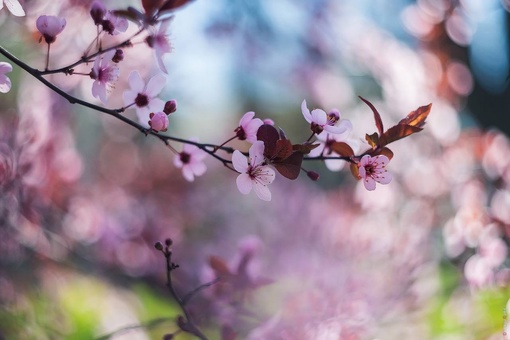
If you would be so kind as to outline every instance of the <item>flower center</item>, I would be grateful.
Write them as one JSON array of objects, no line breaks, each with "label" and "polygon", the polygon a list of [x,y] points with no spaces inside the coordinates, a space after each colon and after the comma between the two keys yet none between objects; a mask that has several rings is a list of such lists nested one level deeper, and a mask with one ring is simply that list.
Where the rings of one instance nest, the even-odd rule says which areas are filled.
[{"label": "flower center", "polygon": [[240,125],[239,128],[238,126],[234,132],[236,133],[236,137],[240,140],[246,140],[247,136],[246,137],[246,132],[244,130]]},{"label": "flower center", "polygon": [[141,107],[147,106],[149,102],[148,98],[145,94],[139,93],[138,94],[136,98],[135,97],[135,102],[136,106]]},{"label": "flower center", "polygon": [[181,159],[182,163],[187,164],[189,163],[191,159],[191,155],[185,152],[181,152],[180,155],[180,161]]}]

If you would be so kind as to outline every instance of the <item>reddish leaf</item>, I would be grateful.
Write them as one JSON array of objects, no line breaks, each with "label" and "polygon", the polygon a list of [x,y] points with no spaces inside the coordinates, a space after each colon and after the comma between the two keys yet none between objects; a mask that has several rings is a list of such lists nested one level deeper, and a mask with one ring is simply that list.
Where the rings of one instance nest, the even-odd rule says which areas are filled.
[{"label": "reddish leaf", "polygon": [[284,130],[279,127],[278,129],[279,131],[280,139],[286,140],[287,139]]},{"label": "reddish leaf", "polygon": [[274,151],[274,155],[271,159],[282,159],[282,160],[287,158],[291,155],[293,151],[293,147],[290,141],[286,139],[285,140],[279,139],[281,140],[277,140],[276,145]]},{"label": "reddish leaf", "polygon": [[379,132],[379,135],[382,135],[384,130],[383,127],[382,119],[381,119],[380,115],[377,110],[372,103],[360,96],[358,97],[363,101],[370,107],[373,112],[376,126]]},{"label": "reddish leaf", "polygon": [[263,141],[265,146],[264,154],[268,159],[272,159],[275,153],[276,144],[279,139],[279,134],[277,129],[270,125],[265,124],[260,126],[257,132],[257,139]]},{"label": "reddish leaf", "polygon": [[390,143],[400,139],[408,136],[414,133],[421,131],[423,129],[418,127],[404,124],[399,124],[388,129],[380,138],[379,141],[379,146],[384,146]]},{"label": "reddish leaf", "polygon": [[399,122],[399,126],[401,124],[418,127],[423,127],[424,124],[427,117],[430,112],[432,104],[427,104],[429,105],[419,107],[417,110],[411,112],[403,119]]},{"label": "reddish leaf", "polygon": [[159,12],[170,11],[180,7],[191,1],[189,0],[168,0],[159,8]]},{"label": "reddish leaf", "polygon": [[319,146],[321,144],[315,143],[317,144],[305,143],[303,144],[295,144],[292,146],[294,151],[300,152],[306,155],[307,154],[309,154],[311,150],[312,150]]},{"label": "reddish leaf", "polygon": [[330,146],[331,150],[343,157],[349,157],[354,156],[354,152],[350,146],[347,143],[334,141]]},{"label": "reddish leaf", "polygon": [[278,172],[283,176],[289,179],[293,180],[298,177],[301,170],[301,166],[303,159],[303,154],[299,152],[295,152],[285,159],[281,161],[275,162],[272,163]]},{"label": "reddish leaf", "polygon": [[374,149],[378,146],[379,142],[379,136],[376,132],[371,135],[366,134],[365,138],[366,140],[373,149]]},{"label": "reddish leaf", "polygon": [[213,255],[209,257],[209,264],[211,267],[217,274],[222,275],[230,275],[231,273],[226,263],[219,257]]},{"label": "reddish leaf", "polygon": [[385,147],[382,148],[374,150],[371,150],[368,152],[365,153],[371,156],[383,155],[387,156],[390,160],[392,159],[394,154],[393,153],[389,148]]}]

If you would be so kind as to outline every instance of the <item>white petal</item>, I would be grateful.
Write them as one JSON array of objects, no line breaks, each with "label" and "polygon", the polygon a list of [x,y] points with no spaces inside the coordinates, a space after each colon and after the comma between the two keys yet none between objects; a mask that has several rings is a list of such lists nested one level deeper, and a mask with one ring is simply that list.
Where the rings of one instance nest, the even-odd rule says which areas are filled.
[{"label": "white petal", "polygon": [[305,119],[308,123],[311,123],[312,121],[312,117],[308,108],[307,107],[306,100],[303,100],[301,107],[302,113]]},{"label": "white petal", "polygon": [[260,183],[255,183],[253,186],[253,188],[257,196],[262,200],[267,201],[271,201],[271,193],[268,187],[267,186]]},{"label": "white petal", "polygon": [[150,119],[150,111],[147,107],[143,107],[139,108],[137,106],[136,111],[137,116],[140,124],[141,125],[147,128],[149,127],[149,124],[148,123]]},{"label": "white petal", "polygon": [[162,55],[165,53],[160,52],[159,49],[155,49],[156,57],[158,65],[160,69],[160,70],[166,74],[168,74],[168,72],[164,64],[164,62],[162,58]]},{"label": "white petal", "polygon": [[138,94],[139,93],[135,91],[127,90],[128,91],[124,91],[123,95],[124,105],[130,105],[134,103],[136,98]]},{"label": "white petal", "polygon": [[148,107],[150,112],[159,112],[163,110],[164,108],[165,102],[159,98],[153,98],[151,99],[150,99],[148,104],[147,107]]},{"label": "white petal", "polygon": [[264,154],[263,156],[265,146],[264,145],[263,141],[257,141],[250,147],[249,152],[249,160],[250,164],[252,167],[256,167],[262,163],[263,163],[264,159]]},{"label": "white petal", "polygon": [[322,126],[326,125],[327,121],[327,116],[326,112],[320,109],[314,109],[311,113],[312,121],[321,126]]},{"label": "white petal", "polygon": [[206,171],[207,169],[206,164],[200,161],[193,161],[189,164],[195,176],[200,176],[204,174]]},{"label": "white petal", "polygon": [[150,98],[157,96],[162,90],[166,84],[166,77],[161,74],[157,74],[150,79],[147,85],[145,94],[146,93]]},{"label": "white petal", "polygon": [[106,104],[107,100],[106,95],[106,89],[105,85],[100,82],[96,80],[97,81],[94,81],[92,88],[92,92],[93,96],[100,99],[103,104]]},{"label": "white petal", "polygon": [[243,155],[239,150],[235,150],[232,156],[232,163],[235,170],[241,173],[246,173],[248,170],[248,162],[246,156]]},{"label": "white petal", "polygon": [[245,173],[244,173],[242,174],[241,174],[237,177],[236,182],[238,189],[241,193],[246,195],[247,194],[251,191],[253,184],[253,183],[249,175]]},{"label": "white petal", "polygon": [[259,168],[260,172],[256,178],[257,182],[267,185],[267,184],[271,184],[274,181],[275,177],[275,171],[271,168],[268,166],[262,166]]},{"label": "white petal", "polygon": [[135,98],[138,93],[142,93],[144,89],[145,85],[145,84],[139,73],[136,70],[131,72],[128,78],[128,82],[132,91],[136,93]]},{"label": "white petal", "polygon": [[[3,0],[3,1],[8,9],[14,16],[18,16],[18,17],[27,15],[25,13],[25,12],[20,4],[18,0]],[[3,4],[0,8],[0,10],[3,6]],[[1,0],[0,0],[0,4],[1,2]]]}]

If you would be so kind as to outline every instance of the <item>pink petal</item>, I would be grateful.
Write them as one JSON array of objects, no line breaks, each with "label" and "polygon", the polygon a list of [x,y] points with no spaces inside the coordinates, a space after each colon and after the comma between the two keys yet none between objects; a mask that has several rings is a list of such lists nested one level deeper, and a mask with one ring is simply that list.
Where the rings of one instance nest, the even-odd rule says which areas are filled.
[{"label": "pink petal", "polygon": [[371,163],[371,156],[367,155],[364,155],[361,159],[359,163],[361,166],[365,166]]},{"label": "pink petal", "polygon": [[162,56],[164,52],[163,53],[158,50],[160,49],[155,49],[156,53],[156,59],[159,67],[161,71],[165,73],[166,74],[168,74],[168,72],[165,66],[163,61]]},{"label": "pink petal", "polygon": [[174,156],[174,158],[173,162],[176,167],[181,168],[183,167],[183,163],[180,158],[180,154],[178,154]]},{"label": "pink petal", "polygon": [[263,153],[265,147],[263,142],[261,141],[257,141],[250,147],[249,152],[249,160],[250,164],[252,167],[256,167],[262,163],[263,163],[264,159]]},{"label": "pink petal", "polygon": [[235,170],[241,173],[246,173],[248,170],[248,163],[247,159],[239,150],[235,150],[232,156],[232,163]]},{"label": "pink petal", "polygon": [[92,88],[92,93],[94,97],[99,98],[105,105],[107,101],[106,94],[106,86],[97,80],[95,81],[94,82]]},{"label": "pink petal", "polygon": [[190,166],[195,176],[200,176],[204,174],[206,172],[207,168],[205,164],[201,161],[197,161],[193,162],[193,160],[190,164]]},{"label": "pink petal", "polygon": [[377,155],[379,156],[375,156],[374,158],[377,163],[384,167],[385,166],[389,163],[390,160],[389,160],[387,156],[383,155]]},{"label": "pink petal", "polygon": [[194,180],[194,174],[191,168],[188,165],[184,165],[182,169],[183,177],[189,182],[193,182]]},{"label": "pink petal", "polygon": [[150,119],[150,114],[151,112],[149,108],[148,107],[144,107],[138,108],[139,107],[136,108],[136,112],[138,119],[139,123],[143,126],[147,128],[149,127],[148,122]]},{"label": "pink petal", "polygon": [[6,62],[0,62],[0,74],[3,74],[8,73],[12,71],[12,65]]},{"label": "pink petal", "polygon": [[392,180],[392,174],[386,171],[386,172],[383,173],[379,175],[374,179],[378,180],[376,181],[382,184],[389,184]]},{"label": "pink petal", "polygon": [[249,175],[245,173],[242,173],[237,177],[236,182],[238,189],[241,193],[246,195],[247,193],[248,195],[251,190],[253,185],[253,183]]},{"label": "pink petal", "polygon": [[138,93],[137,91],[128,90],[123,93],[123,97],[124,103],[126,106],[134,103]]},{"label": "pink petal", "polygon": [[364,179],[366,178],[366,170],[364,166],[360,166],[358,170],[358,173],[361,178]]},{"label": "pink petal", "polygon": [[161,74],[156,75],[150,79],[147,85],[145,93],[151,98],[157,96],[162,90],[166,84],[166,77]]},{"label": "pink petal", "polygon": [[376,183],[373,178],[369,177],[365,177],[363,180],[363,183],[366,189],[370,191],[371,191],[375,190],[376,186]]},{"label": "pink petal", "polygon": [[257,182],[266,185],[270,184],[274,181],[275,177],[275,171],[268,166],[261,166],[260,169],[261,172],[258,174],[256,178]]},{"label": "pink petal", "polygon": [[133,71],[129,74],[128,81],[129,85],[132,91],[136,93],[135,98],[138,93],[143,93],[145,85],[145,84],[138,71]]},{"label": "pink petal", "polygon": [[255,183],[253,186],[253,188],[257,196],[262,200],[267,201],[271,201],[271,193],[268,187],[267,186],[260,183]]},{"label": "pink petal", "polygon": [[0,92],[2,93],[6,93],[10,91],[11,87],[11,82],[9,78],[3,74],[0,74]]},{"label": "pink petal", "polygon": [[239,126],[243,127],[244,130],[245,126],[245,125],[249,123],[253,118],[255,116],[255,112],[251,111],[247,112],[242,116],[242,117],[239,123]]},{"label": "pink petal", "polygon": [[151,112],[162,111],[164,107],[165,103],[164,101],[158,98],[154,98],[150,99],[148,104],[147,107]]},{"label": "pink petal", "polygon": [[308,108],[307,107],[306,100],[303,100],[301,107],[302,113],[305,119],[308,123],[312,123],[312,117]]},{"label": "pink petal", "polygon": [[320,109],[314,109],[311,113],[312,118],[312,122],[314,122],[319,125],[322,126],[326,125],[327,121],[327,116],[326,112]]}]

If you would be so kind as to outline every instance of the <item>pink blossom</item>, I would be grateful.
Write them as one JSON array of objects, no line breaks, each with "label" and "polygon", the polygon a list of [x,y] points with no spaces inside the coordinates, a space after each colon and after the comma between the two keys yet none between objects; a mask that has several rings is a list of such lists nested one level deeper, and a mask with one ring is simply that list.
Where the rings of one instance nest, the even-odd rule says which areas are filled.
[{"label": "pink blossom", "polygon": [[249,194],[253,188],[257,196],[264,201],[271,201],[271,193],[267,185],[272,183],[275,178],[275,171],[265,164],[264,153],[264,143],[261,141],[255,141],[249,150],[249,160],[240,151],[235,150],[232,157],[232,163],[236,171],[240,172],[240,174],[237,178],[236,183],[239,191],[243,194]]},{"label": "pink blossom", "polygon": [[274,126],[275,124],[273,120],[269,118],[267,118],[263,120],[263,124]]},{"label": "pink blossom", "polygon": [[[349,144],[355,153],[358,150],[359,146],[356,141],[349,139],[348,136],[350,135],[352,128],[352,124],[344,133],[337,135],[336,134],[324,133],[317,136],[319,146],[312,150],[309,154],[310,157],[317,157],[321,156],[330,157],[339,157],[340,155],[335,152],[331,149],[333,142],[343,142]],[[327,168],[331,171],[340,171],[346,165],[346,161],[338,159],[326,159],[324,161]],[[350,125],[349,121],[346,122]]]},{"label": "pink blossom", "polygon": [[10,91],[11,87],[11,83],[10,79],[4,74],[11,72],[12,70],[12,65],[6,62],[0,62],[0,92],[2,93],[6,93]]},{"label": "pink blossom", "polygon": [[21,5],[18,0],[0,0],[0,10],[3,9],[4,4],[11,13],[15,16],[21,17],[26,15]]},{"label": "pink blossom", "polygon": [[124,92],[123,97],[125,105],[130,105],[135,104],[136,111],[140,124],[147,126],[149,119],[149,113],[153,112],[162,111],[165,103],[160,99],[157,96],[166,84],[166,78],[160,74],[156,75],[149,80],[146,85],[137,71],[132,71],[129,76],[128,80],[130,87],[130,89]]},{"label": "pink blossom", "polygon": [[387,184],[391,182],[393,176],[384,168],[389,162],[389,158],[383,155],[379,155],[372,157],[368,155],[363,156],[358,164],[359,169],[358,169],[360,178],[363,179],[363,182],[366,189],[370,191],[374,190],[376,186],[376,182],[383,184]]},{"label": "pink blossom", "polygon": [[110,62],[115,54],[115,49],[106,53],[100,57],[99,56],[95,59],[93,67],[90,74],[90,77],[95,80],[92,87],[92,92],[93,96],[100,99],[104,103],[108,102],[106,96],[109,89],[117,79],[120,72],[118,67],[114,63],[110,64]]},{"label": "pink blossom", "polygon": [[[306,100],[303,100],[301,107],[303,116],[308,123],[310,123],[310,127],[313,132],[318,135],[325,131],[334,134],[341,134],[351,129],[352,129],[352,124],[347,120],[340,120],[340,113],[335,109],[328,114],[324,111],[320,109],[315,109],[310,112],[307,107]],[[339,120],[340,122],[337,127],[335,125]]]},{"label": "pink blossom", "polygon": [[96,26],[101,25],[104,31],[111,35],[116,35],[127,30],[128,26],[128,22],[126,18],[115,16],[111,11],[107,10],[101,2],[96,0],[91,6],[90,14],[93,19]]},{"label": "pink blossom", "polygon": [[48,45],[56,41],[56,36],[62,32],[66,25],[66,21],[65,18],[53,16],[42,15],[38,17],[36,22],[36,26],[38,30],[43,36],[45,40]]},{"label": "pink blossom", "polygon": [[167,126],[168,128],[169,123],[167,115],[163,112],[157,112],[155,113],[150,113],[149,117],[150,119],[148,123],[152,130],[156,131],[160,131],[164,132],[167,131]]},{"label": "pink blossom", "polygon": [[168,73],[166,68],[163,62],[163,55],[171,51],[171,45],[168,38],[167,33],[168,26],[171,20],[164,20],[160,25],[158,31],[154,34],[149,35],[146,39],[146,43],[155,50],[156,56],[157,61],[160,68],[164,73]]},{"label": "pink blossom", "polygon": [[[174,161],[174,165],[179,168],[182,168],[182,172],[184,177],[187,181],[192,182],[195,176],[199,176],[203,175],[206,171],[206,166],[203,161],[207,155],[206,153],[195,145],[189,144],[185,144],[182,152],[175,156]],[[190,141],[198,142],[198,139],[194,138],[190,138]]]},{"label": "pink blossom", "polygon": [[264,124],[262,120],[258,118],[254,118],[255,112],[251,111],[244,114],[240,121],[238,126],[235,131],[237,137],[241,140],[246,140],[252,143],[257,142],[257,132],[260,126]]}]

